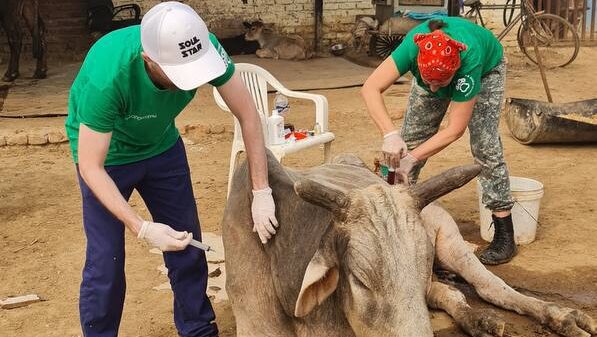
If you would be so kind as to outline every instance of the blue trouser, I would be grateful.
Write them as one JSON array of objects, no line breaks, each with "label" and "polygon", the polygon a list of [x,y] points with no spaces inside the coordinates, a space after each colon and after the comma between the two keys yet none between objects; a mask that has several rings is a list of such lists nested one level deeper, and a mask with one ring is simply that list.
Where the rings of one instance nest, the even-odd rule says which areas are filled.
[{"label": "blue trouser", "polygon": [[[85,337],[100,337],[117,336],[122,313],[126,286],[124,270],[125,245],[124,240],[125,226],[100,203],[79,175],[83,206],[83,221],[87,242],[86,259],[80,291],[80,318],[83,331]],[[145,202],[155,222],[164,223],[179,231],[192,232],[195,239],[201,239],[198,215],[190,178],[190,172],[183,143],[180,139],[173,147],[165,152],[152,158],[130,164],[104,167],[126,200],[130,199],[133,189],[137,190]],[[174,321],[181,337],[209,337],[218,335],[214,312],[206,294],[208,268],[205,253],[193,246],[179,252],[165,252],[163,256],[174,295]]]}]

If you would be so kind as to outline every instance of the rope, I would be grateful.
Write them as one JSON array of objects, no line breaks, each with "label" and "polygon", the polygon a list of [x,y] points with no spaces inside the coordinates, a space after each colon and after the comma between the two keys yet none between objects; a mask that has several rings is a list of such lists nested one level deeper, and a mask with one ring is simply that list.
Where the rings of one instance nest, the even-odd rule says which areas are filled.
[{"label": "rope", "polygon": [[[542,225],[526,208],[520,203],[517,200],[513,201],[521,207],[533,220],[537,222],[538,225]],[[491,229],[493,227],[494,223],[494,221],[493,220],[490,224],[489,229]]]},{"label": "rope", "polygon": [[537,224],[540,224],[540,222],[521,204],[516,200],[515,199],[515,203],[519,205],[531,218],[537,222]]}]

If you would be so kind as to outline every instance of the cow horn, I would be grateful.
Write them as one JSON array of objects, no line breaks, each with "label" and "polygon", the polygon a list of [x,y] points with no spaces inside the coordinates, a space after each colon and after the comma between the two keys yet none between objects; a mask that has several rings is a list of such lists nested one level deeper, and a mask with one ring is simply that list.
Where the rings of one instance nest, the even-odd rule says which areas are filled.
[{"label": "cow horn", "polygon": [[343,191],[309,179],[302,179],[294,183],[294,190],[304,200],[313,204],[320,206],[329,210],[337,216],[344,214],[344,210],[349,204],[349,198]]},{"label": "cow horn", "polygon": [[430,203],[444,195],[464,185],[479,174],[481,170],[481,166],[477,164],[469,165],[456,167],[448,170],[440,174],[428,179],[421,183],[414,185],[411,189],[411,194],[415,200],[418,208],[422,209]]}]

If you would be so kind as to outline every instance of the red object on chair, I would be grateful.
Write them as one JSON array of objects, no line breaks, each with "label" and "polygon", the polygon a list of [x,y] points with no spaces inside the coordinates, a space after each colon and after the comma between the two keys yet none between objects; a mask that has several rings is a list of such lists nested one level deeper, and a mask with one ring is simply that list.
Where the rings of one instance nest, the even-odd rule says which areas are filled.
[{"label": "red object on chair", "polygon": [[305,132],[301,132],[293,131],[285,135],[285,139],[289,139],[293,134],[295,138],[297,140],[299,140],[304,139],[308,137],[308,136]]}]

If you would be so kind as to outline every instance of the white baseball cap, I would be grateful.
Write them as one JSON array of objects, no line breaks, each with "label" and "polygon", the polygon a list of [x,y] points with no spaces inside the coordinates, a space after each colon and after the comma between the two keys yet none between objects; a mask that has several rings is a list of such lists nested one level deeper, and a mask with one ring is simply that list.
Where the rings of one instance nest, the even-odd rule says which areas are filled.
[{"label": "white baseball cap", "polygon": [[151,8],[144,16],[141,23],[141,41],[144,52],[155,62],[159,65],[170,80],[179,88],[183,90],[189,90],[194,89],[224,74],[227,68],[227,63],[218,52],[209,39],[209,32],[205,23],[200,17],[190,6],[174,1],[168,1],[159,4]]}]

